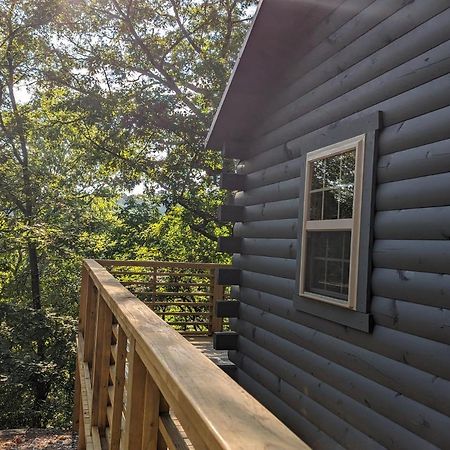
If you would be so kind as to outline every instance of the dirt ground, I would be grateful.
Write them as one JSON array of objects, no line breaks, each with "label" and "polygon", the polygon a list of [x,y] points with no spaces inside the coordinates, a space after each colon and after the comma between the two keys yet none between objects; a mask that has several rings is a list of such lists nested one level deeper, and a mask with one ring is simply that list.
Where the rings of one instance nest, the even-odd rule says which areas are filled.
[{"label": "dirt ground", "polygon": [[62,431],[43,429],[22,429],[18,430],[0,430],[0,450],[71,450],[76,449],[76,444],[73,442],[71,433]]}]

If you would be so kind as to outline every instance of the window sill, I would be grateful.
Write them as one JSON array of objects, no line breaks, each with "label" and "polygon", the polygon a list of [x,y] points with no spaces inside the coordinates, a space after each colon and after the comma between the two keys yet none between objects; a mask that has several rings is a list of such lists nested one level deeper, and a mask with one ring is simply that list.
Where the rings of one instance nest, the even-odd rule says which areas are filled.
[{"label": "window sill", "polygon": [[293,300],[295,309],[299,311],[319,317],[348,327],[354,329],[368,333],[372,332],[373,324],[373,319],[371,314],[361,312],[324,302],[312,299],[294,294]]}]

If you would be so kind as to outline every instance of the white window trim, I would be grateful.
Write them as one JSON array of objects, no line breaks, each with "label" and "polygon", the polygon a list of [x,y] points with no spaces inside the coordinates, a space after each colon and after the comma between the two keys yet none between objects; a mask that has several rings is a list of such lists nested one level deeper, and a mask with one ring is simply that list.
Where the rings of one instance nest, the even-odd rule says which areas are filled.
[{"label": "white window trim", "polygon": [[[308,153],[306,157],[305,183],[303,209],[302,237],[301,250],[302,248],[299,282],[299,295],[304,297],[350,309],[356,310],[357,296],[359,246],[360,237],[361,205],[363,182],[363,170],[365,146],[365,135],[361,135]],[[349,278],[348,300],[346,301],[318,294],[304,291],[307,247],[307,232],[312,230],[324,231],[351,230],[351,244]],[[353,207],[353,215],[352,219],[307,220],[309,212],[311,184],[311,163],[315,161],[344,153],[355,148],[355,173]]]}]

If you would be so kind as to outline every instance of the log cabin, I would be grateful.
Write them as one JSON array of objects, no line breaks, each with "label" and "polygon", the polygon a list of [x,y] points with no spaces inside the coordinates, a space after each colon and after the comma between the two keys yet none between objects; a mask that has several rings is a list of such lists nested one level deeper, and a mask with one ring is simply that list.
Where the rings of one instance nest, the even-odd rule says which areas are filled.
[{"label": "log cabin", "polygon": [[229,357],[236,366],[236,381],[314,449],[450,449],[450,0],[262,0],[207,137],[206,147],[221,151],[224,158],[223,188],[230,191],[230,199],[219,211],[220,220],[234,223],[233,236],[219,239],[220,250],[233,254],[233,268],[220,269],[221,282],[232,284],[232,301],[220,302],[217,314],[231,318],[231,331],[215,333],[215,348],[229,350]]}]

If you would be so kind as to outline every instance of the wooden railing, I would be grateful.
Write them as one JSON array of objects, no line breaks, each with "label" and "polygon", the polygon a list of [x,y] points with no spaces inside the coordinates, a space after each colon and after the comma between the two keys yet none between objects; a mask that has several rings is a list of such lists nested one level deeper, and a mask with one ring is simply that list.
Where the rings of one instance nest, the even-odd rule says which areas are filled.
[{"label": "wooden railing", "polygon": [[112,450],[213,449],[304,449],[309,448],[284,425],[213,363],[130,292],[101,265],[93,260],[86,260],[83,265],[78,343],[74,424],[79,433],[79,449]]},{"label": "wooden railing", "polygon": [[217,331],[222,331],[223,325],[222,319],[215,318],[215,310],[216,302],[227,297],[228,293],[225,286],[218,284],[218,270],[230,266],[210,263],[165,262],[159,261],[124,261],[102,260],[97,261],[102,265],[135,295],[175,329],[185,335],[211,335]]}]

